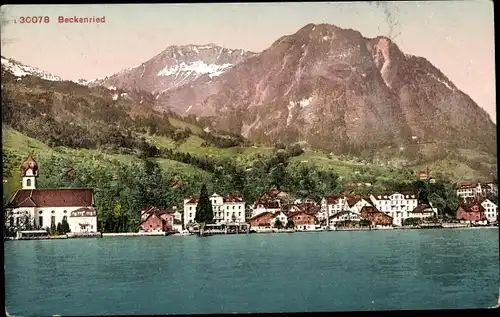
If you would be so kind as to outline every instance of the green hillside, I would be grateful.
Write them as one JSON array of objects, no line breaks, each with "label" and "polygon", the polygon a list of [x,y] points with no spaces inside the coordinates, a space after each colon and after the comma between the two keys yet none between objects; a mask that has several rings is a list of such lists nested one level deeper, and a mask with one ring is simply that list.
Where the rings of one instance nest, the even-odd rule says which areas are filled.
[{"label": "green hillside", "polygon": [[[89,88],[70,82],[50,82],[34,77],[17,78],[2,71],[2,104],[3,122],[2,131],[4,188],[4,204],[20,185],[20,165],[28,153],[32,153],[40,168],[38,187],[91,187],[95,189],[100,226],[102,231],[118,231],[137,230],[140,208],[149,205],[168,207],[174,205],[181,207],[183,198],[189,195],[198,194],[202,185],[206,183],[210,191],[222,194],[241,192],[248,203],[273,186],[298,196],[315,198],[348,190],[356,194],[365,194],[371,191],[402,190],[414,184],[419,170],[429,166],[438,180],[457,181],[465,177],[478,178],[484,175],[484,164],[495,165],[478,154],[469,161],[459,160],[460,156],[436,157],[436,161],[413,163],[397,161],[391,151],[366,158],[346,155],[336,155],[279,144],[266,147],[253,144],[242,137],[222,131],[206,132],[211,125],[208,119],[183,118],[171,113],[160,113],[153,110],[152,96],[143,92],[130,92],[112,91],[101,87]],[[368,184],[364,186],[348,185],[351,181]],[[478,171],[471,168],[474,163],[478,166]]]}]

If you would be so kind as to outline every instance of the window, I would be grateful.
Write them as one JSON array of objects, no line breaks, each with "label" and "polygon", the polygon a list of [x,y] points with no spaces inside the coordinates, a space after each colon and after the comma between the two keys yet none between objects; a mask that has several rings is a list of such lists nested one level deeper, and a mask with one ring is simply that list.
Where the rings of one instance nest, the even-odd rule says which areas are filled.
[{"label": "window", "polygon": [[53,210],[50,212],[53,214],[56,212]]},{"label": "window", "polygon": [[150,228],[152,228],[152,225],[150,225]]},{"label": "window", "polygon": [[192,207],[189,207],[189,210],[192,210]]},{"label": "window", "polygon": [[31,179],[27,179],[27,182],[26,183],[28,187],[31,186]]},{"label": "window", "polygon": [[[39,216],[39,222],[38,220],[40,228],[44,227],[43,226],[43,216]],[[40,215],[42,212],[43,211],[40,211]]]},{"label": "window", "polygon": [[189,217],[192,217],[192,213],[189,213]]},{"label": "window", "polygon": [[40,216],[43,212],[41,209],[39,212]]},{"label": "window", "polygon": [[68,212],[65,210],[62,212],[65,214]]},{"label": "window", "polygon": [[238,216],[241,216],[241,212],[238,212]]},{"label": "window", "polygon": [[239,208],[237,209],[241,209],[241,205],[237,207]]}]

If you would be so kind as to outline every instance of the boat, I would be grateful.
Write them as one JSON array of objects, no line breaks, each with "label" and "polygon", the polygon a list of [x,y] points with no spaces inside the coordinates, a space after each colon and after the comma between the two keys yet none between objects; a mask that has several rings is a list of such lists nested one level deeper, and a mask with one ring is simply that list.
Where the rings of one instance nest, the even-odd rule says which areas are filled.
[{"label": "boat", "polygon": [[182,231],[173,234],[173,236],[184,236],[193,235],[193,233],[192,233],[187,230],[180,230]]}]

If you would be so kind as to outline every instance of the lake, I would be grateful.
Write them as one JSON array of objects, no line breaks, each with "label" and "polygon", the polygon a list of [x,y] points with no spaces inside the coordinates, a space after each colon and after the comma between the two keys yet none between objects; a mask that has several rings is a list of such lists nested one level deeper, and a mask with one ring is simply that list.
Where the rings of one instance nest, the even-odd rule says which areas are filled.
[{"label": "lake", "polygon": [[499,295],[499,228],[482,229],[394,230],[233,235],[223,236],[116,237],[112,238],[23,241],[5,241],[6,308],[9,313],[16,316],[66,315],[268,312],[298,312],[411,309],[480,308],[496,305]]}]

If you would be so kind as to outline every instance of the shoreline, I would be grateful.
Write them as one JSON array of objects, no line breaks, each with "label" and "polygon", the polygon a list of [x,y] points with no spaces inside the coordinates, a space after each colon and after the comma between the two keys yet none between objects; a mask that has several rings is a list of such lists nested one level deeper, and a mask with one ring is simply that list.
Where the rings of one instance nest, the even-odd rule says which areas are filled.
[{"label": "shoreline", "polygon": [[[370,228],[337,228],[329,229],[307,230],[294,230],[286,229],[280,230],[274,229],[270,229],[259,231],[255,231],[246,233],[230,234],[223,234],[221,235],[262,234],[285,233],[303,233],[307,232],[311,233],[318,232],[331,232],[354,231],[373,231],[396,230],[434,230],[445,229],[449,230],[466,229],[488,229],[497,228],[499,227],[494,225],[486,226],[465,226],[461,226],[437,227],[382,227],[378,228],[374,227]],[[4,237],[4,241],[33,240],[49,240],[72,239],[106,238],[115,237],[149,237],[154,236],[158,237],[162,236],[164,237],[173,236],[177,237],[182,236],[198,236],[198,233],[184,234],[176,234],[172,232],[123,232],[121,233],[97,233],[90,235],[81,235],[59,236],[44,238],[25,238],[19,239],[15,237]]]}]

